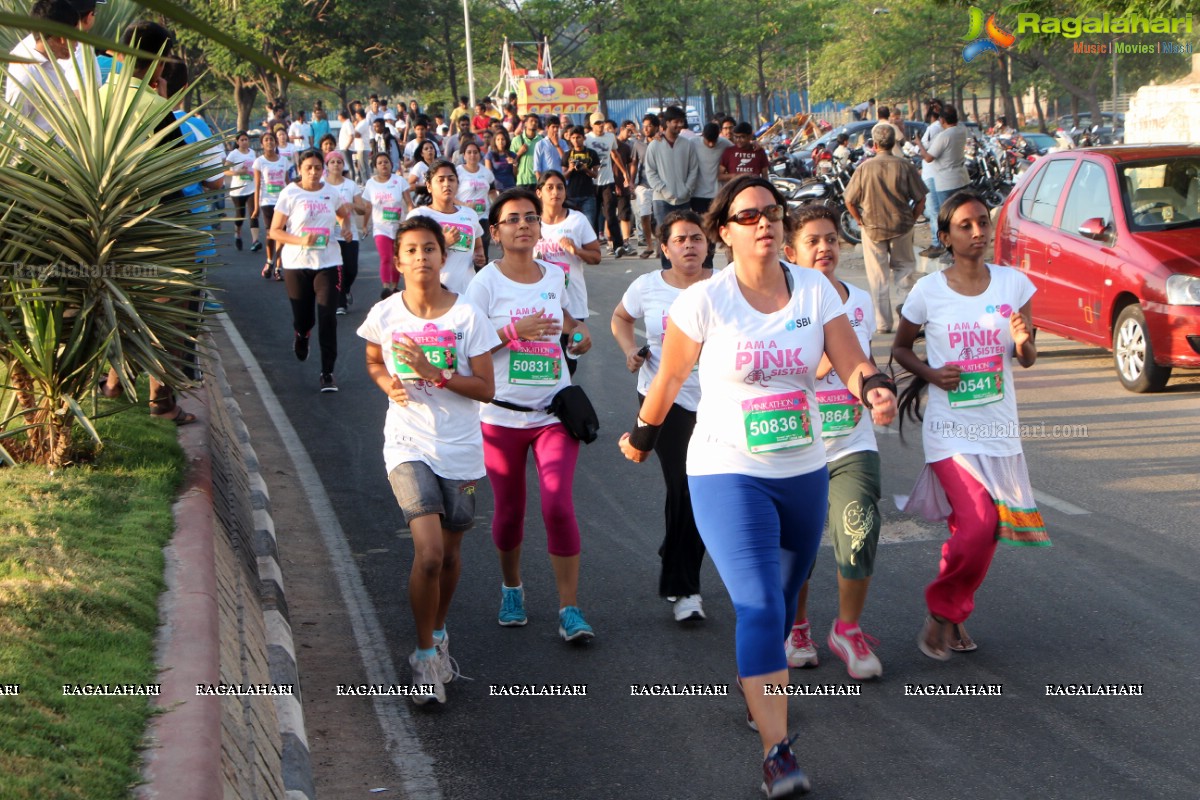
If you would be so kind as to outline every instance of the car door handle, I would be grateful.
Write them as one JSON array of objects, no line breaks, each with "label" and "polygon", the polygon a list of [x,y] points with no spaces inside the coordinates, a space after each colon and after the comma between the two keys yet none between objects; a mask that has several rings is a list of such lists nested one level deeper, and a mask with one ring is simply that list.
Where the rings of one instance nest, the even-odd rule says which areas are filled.
[{"label": "car door handle", "polygon": [[1047,251],[1048,255],[1052,257],[1058,257],[1061,253],[1061,246],[1056,242],[1052,242],[1047,246]]}]

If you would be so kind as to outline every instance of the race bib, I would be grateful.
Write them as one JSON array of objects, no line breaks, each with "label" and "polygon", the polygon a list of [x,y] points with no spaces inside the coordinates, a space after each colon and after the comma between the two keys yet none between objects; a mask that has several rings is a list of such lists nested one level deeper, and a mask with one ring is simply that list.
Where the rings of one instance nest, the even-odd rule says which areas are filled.
[{"label": "race bib", "polygon": [[822,425],[822,436],[827,439],[847,436],[855,429],[861,417],[862,407],[858,400],[846,389],[841,390],[819,391],[816,394]]},{"label": "race bib", "polygon": [[518,341],[510,355],[508,383],[516,385],[553,386],[559,382],[561,375],[561,361],[562,353],[561,346],[556,342]]},{"label": "race bib", "polygon": [[438,369],[453,369],[456,338],[455,332],[450,330],[439,330],[432,326],[421,332],[392,332],[393,347],[392,351],[394,373],[403,380],[422,379],[411,366],[402,362],[399,356],[400,351],[399,346],[406,336],[421,348],[429,362]]},{"label": "race bib", "polygon": [[269,195],[276,195],[280,194],[283,188],[283,184],[281,183],[268,182],[266,185],[266,193]]},{"label": "race bib", "polygon": [[1003,364],[1000,356],[991,356],[986,358],[948,362],[959,366],[962,371],[959,384],[948,392],[950,408],[962,408],[989,404],[1003,399]]},{"label": "race bib", "polygon": [[301,235],[316,234],[317,238],[316,243],[310,246],[305,244],[305,249],[323,249],[327,247],[329,241],[330,229],[321,227],[303,227],[301,231]]},{"label": "race bib", "polygon": [[399,222],[401,217],[402,210],[400,207],[390,206],[382,206],[382,221],[387,222]]},{"label": "race bib", "polygon": [[487,200],[476,200],[471,203],[471,207],[477,214],[482,215],[487,211]]},{"label": "race bib", "polygon": [[454,238],[447,237],[448,249],[457,252],[468,252],[473,249],[474,241],[474,236],[470,227],[454,223],[442,223],[444,233],[454,233]]},{"label": "race bib", "polygon": [[571,274],[570,265],[566,263],[552,261],[548,263],[554,264],[562,269],[564,273],[564,289],[568,287],[570,283],[570,276]]},{"label": "race bib", "polygon": [[803,390],[743,400],[742,407],[748,450],[754,454],[809,445],[813,441],[807,395]]}]

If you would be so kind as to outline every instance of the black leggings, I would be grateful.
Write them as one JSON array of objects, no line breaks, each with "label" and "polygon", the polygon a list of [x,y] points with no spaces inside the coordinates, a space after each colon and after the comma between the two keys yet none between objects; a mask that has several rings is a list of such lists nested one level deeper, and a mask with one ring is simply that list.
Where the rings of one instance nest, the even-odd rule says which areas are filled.
[{"label": "black leggings", "polygon": [[235,211],[234,218],[236,228],[240,233],[244,220],[249,219],[251,229],[259,229],[259,221],[257,215],[251,218],[249,214],[249,201],[254,198],[252,194],[251,195],[233,196],[231,198],[234,204]]},{"label": "black leggings", "polygon": [[[686,471],[687,448],[696,422],[696,413],[673,403],[664,420],[654,447],[662,470],[666,489],[665,516],[665,535],[658,552],[661,558],[659,594],[663,597],[681,597],[700,593],[700,569],[706,550],[696,525]],[[644,399],[639,393],[639,408]]]},{"label": "black leggings", "polygon": [[338,289],[339,293],[339,306],[346,307],[346,295],[350,294],[350,290],[358,275],[359,250],[360,244],[358,240],[350,241],[339,240],[343,264],[339,269]]},{"label": "black leggings", "polygon": [[[336,309],[339,298],[337,288],[339,270],[337,266],[317,270],[303,269],[283,269],[285,284],[292,309],[294,331],[307,338],[315,322],[318,327],[318,340],[321,353],[321,374],[332,374],[337,354]],[[316,305],[314,319],[314,300]]]}]

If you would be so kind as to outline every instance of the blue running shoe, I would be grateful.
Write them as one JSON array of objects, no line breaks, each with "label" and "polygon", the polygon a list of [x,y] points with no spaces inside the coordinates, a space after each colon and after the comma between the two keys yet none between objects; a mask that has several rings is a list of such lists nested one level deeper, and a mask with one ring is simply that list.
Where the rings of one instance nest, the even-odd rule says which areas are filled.
[{"label": "blue running shoe", "polygon": [[764,782],[761,787],[767,798],[778,798],[807,793],[811,788],[810,780],[800,768],[790,746],[792,739],[785,739],[771,749],[764,760],[763,765]]},{"label": "blue running shoe", "polygon": [[592,628],[585,620],[579,608],[574,606],[568,606],[560,610],[559,617],[560,621],[559,633],[563,640],[568,642],[593,638],[595,634]]},{"label": "blue running shoe", "polygon": [[502,586],[502,603],[498,618],[499,625],[508,627],[527,625],[527,618],[524,607],[524,599],[523,586],[513,587]]}]

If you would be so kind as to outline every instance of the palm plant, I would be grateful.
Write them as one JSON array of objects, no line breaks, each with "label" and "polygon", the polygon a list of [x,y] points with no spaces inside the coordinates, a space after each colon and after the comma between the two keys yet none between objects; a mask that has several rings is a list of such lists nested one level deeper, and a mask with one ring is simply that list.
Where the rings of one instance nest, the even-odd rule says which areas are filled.
[{"label": "palm plant", "polygon": [[179,121],[161,131],[154,131],[178,99],[162,100],[145,83],[133,89],[129,69],[110,77],[114,96],[142,95],[140,102],[104,102],[89,68],[83,68],[81,95],[66,92],[50,95],[37,84],[23,90],[51,125],[49,136],[9,107],[0,106],[0,224],[5,235],[0,240],[0,379],[0,458],[40,463],[55,468],[70,461],[72,433],[77,424],[98,442],[86,405],[110,364],[117,369],[126,396],[135,397],[135,376],[142,371],[171,386],[188,386],[185,364],[197,354],[202,316],[198,299],[203,288],[203,271],[196,254],[212,243],[203,227],[214,221],[210,213],[196,213],[196,199],[179,196],[182,187],[213,176],[221,167],[203,167],[205,143],[183,145],[169,140]]}]

